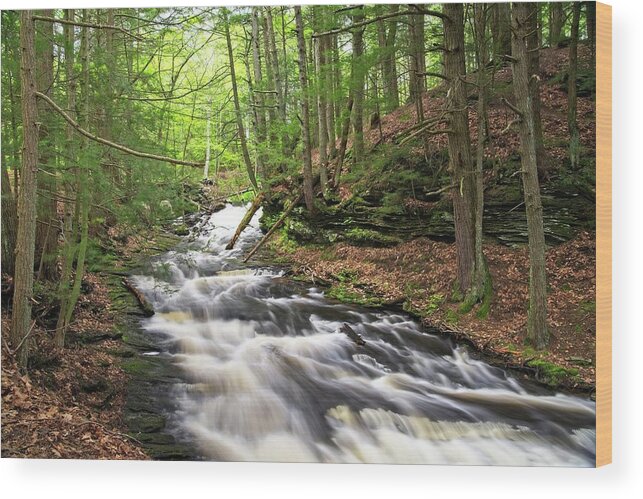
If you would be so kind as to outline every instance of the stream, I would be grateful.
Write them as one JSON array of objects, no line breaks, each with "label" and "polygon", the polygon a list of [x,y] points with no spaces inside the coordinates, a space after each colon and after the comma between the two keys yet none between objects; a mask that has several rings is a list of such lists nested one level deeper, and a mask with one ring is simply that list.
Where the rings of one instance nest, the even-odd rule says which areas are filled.
[{"label": "stream", "polygon": [[[469,356],[466,350],[443,336],[427,333],[411,318],[399,312],[360,308],[327,300],[321,290],[305,287],[282,276],[279,269],[241,263],[243,255],[261,236],[257,214],[232,251],[224,249],[247,208],[231,205],[203,219],[176,249],[153,259],[147,269],[132,279],[155,308],[155,315],[140,322],[143,333],[153,339],[155,349],[142,354],[175,365],[180,375],[164,392],[173,402],[165,431],[192,448],[196,459],[233,461],[334,462],[571,466],[594,466],[595,457],[595,403],[585,398],[554,392],[512,377],[509,373]],[[367,343],[361,347],[340,331],[343,324],[349,324]]]}]

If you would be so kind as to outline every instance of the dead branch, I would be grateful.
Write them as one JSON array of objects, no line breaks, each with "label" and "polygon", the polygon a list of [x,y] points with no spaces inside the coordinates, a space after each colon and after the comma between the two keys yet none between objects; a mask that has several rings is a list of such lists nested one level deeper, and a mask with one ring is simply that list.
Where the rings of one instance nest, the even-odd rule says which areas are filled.
[{"label": "dead branch", "polygon": [[410,15],[428,15],[443,18],[447,18],[447,16],[441,12],[418,8],[417,9],[394,12],[385,14],[369,19],[360,22],[354,23],[349,26],[335,29],[320,33],[313,33],[312,38],[334,35],[346,32],[369,25],[373,23],[395,17]]},{"label": "dead branch", "polygon": [[142,38],[124,29],[124,28],[111,25],[89,23],[78,21],[72,21],[68,20],[36,15],[31,18],[36,21],[40,21],[76,26],[86,27],[98,29],[104,29],[118,31],[139,41],[143,41]]},{"label": "dead branch", "polygon": [[191,162],[134,150],[120,144],[115,143],[95,135],[84,129],[50,98],[46,95],[40,92],[35,92],[36,96],[42,99],[46,102],[59,114],[80,134],[94,141],[137,157],[159,161],[167,162],[172,164],[189,166],[202,168],[204,163]]}]

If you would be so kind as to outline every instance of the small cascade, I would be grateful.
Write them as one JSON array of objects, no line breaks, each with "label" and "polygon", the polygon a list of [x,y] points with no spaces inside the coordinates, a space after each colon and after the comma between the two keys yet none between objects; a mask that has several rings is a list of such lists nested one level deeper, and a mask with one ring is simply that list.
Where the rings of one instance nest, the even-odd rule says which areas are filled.
[{"label": "small cascade", "polygon": [[[469,357],[465,351],[444,338],[428,334],[405,315],[382,311],[366,310],[329,301],[318,289],[303,290],[280,276],[280,271],[241,264],[242,256],[261,236],[257,213],[232,251],[224,248],[245,212],[245,207],[230,205],[209,217],[183,244],[153,261],[149,271],[132,279],[153,305],[157,313],[142,324],[147,334],[154,336],[161,352],[152,352],[179,366],[184,380],[171,389],[177,409],[170,417],[177,437],[189,442],[203,459],[233,461],[277,461],[592,466],[595,458],[595,403],[579,397],[554,393],[516,380],[502,370]],[[339,330],[346,323],[365,339],[365,345],[357,345]]]}]

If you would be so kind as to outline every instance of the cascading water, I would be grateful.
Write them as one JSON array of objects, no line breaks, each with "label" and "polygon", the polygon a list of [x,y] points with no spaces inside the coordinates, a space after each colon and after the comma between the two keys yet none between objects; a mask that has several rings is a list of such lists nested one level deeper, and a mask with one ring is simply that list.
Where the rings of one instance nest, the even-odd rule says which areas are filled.
[{"label": "cascading water", "polygon": [[[224,250],[246,208],[230,205],[214,214],[177,249],[156,259],[149,275],[135,276],[135,284],[153,304],[157,314],[142,323],[147,334],[158,337],[162,355],[182,368],[185,382],[174,387],[179,409],[171,418],[178,436],[197,445],[196,453],[205,459],[240,461],[290,461],[591,466],[595,459],[595,403],[578,397],[553,393],[517,381],[502,370],[469,357],[466,352],[440,336],[425,333],[407,316],[384,311],[369,311],[328,301],[316,288],[304,292],[271,269],[259,269],[241,265],[239,257],[261,236],[256,215],[233,250]],[[367,341],[362,347],[338,331],[346,322]]]}]

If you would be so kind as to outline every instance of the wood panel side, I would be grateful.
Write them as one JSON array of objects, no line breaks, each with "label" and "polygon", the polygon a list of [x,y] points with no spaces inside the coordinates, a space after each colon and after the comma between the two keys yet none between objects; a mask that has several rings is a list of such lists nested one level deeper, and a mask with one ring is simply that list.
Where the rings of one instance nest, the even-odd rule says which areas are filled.
[{"label": "wood panel side", "polygon": [[596,190],[597,194],[596,217],[597,258],[596,315],[596,366],[597,370],[596,409],[596,466],[601,466],[612,462],[612,268],[612,33],[612,6],[596,2],[596,84],[597,88],[596,101],[596,141]]}]

